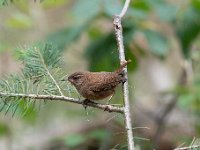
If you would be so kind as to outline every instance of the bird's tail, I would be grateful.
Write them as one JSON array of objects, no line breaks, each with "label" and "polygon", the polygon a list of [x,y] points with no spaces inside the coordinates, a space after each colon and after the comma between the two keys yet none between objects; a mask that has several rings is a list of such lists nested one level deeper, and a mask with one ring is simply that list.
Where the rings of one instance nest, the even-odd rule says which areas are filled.
[{"label": "bird's tail", "polygon": [[118,74],[121,74],[123,72],[123,68],[128,64],[131,63],[131,60],[127,60],[129,61],[124,61],[120,66],[115,72]]}]

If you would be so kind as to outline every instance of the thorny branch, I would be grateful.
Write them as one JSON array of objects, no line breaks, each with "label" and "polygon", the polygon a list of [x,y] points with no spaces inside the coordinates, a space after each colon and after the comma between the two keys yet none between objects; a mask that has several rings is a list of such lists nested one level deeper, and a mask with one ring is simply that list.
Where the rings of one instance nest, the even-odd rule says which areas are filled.
[{"label": "thorny branch", "polygon": [[78,99],[73,98],[64,96],[52,95],[44,95],[30,94],[14,93],[8,93],[0,92],[0,97],[10,97],[23,98],[27,99],[26,98],[30,99],[39,100],[47,100],[62,101],[74,103],[83,105],[91,107],[100,109],[106,111],[111,112],[115,112],[123,114],[124,112],[124,111],[123,107],[118,107],[110,105],[106,105],[94,102],[87,102],[87,104],[83,103],[84,102]]},{"label": "thorny branch", "polygon": [[[125,77],[127,80],[124,84],[123,86],[124,98],[124,110],[125,124],[127,132],[127,136],[128,148],[130,150],[134,150],[134,146],[133,135],[132,129],[131,114],[130,109],[129,96],[128,81],[127,71],[127,67],[124,68],[125,76]],[[120,63],[122,64],[125,60],[125,54],[124,49],[122,29],[121,20],[122,18],[125,14],[127,10],[130,3],[130,0],[126,0],[123,8],[120,14],[121,15],[116,15],[113,22],[116,36],[116,38],[118,46],[119,55]]]}]

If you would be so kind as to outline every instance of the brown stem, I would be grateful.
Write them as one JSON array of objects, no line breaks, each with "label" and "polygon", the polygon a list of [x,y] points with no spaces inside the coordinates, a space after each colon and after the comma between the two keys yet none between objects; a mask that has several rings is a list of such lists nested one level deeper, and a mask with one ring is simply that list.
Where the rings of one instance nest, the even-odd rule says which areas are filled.
[{"label": "brown stem", "polygon": [[[130,111],[129,94],[128,83],[127,67],[124,67],[125,79],[126,77],[127,81],[123,84],[124,102],[124,110],[125,124],[127,132],[127,136],[128,148],[130,150],[134,150],[133,132],[132,131],[131,113]],[[121,19],[125,14],[128,8],[130,1],[131,0],[126,0],[124,7],[120,15],[115,16],[113,22],[117,41],[119,54],[120,63],[122,66],[125,61],[126,63],[125,56],[123,40],[122,27],[121,23]]]},{"label": "brown stem", "polygon": [[[116,106],[100,104],[95,102],[89,102],[86,104],[82,103],[84,102],[78,99],[73,98],[64,96],[52,95],[44,95],[30,94],[14,93],[6,93],[0,92],[0,97],[13,97],[24,98],[28,98],[38,100],[47,100],[62,101],[74,103],[83,105],[87,105],[87,106],[100,109],[106,111],[111,112],[115,112],[123,114],[124,112],[124,111],[123,107],[116,107]],[[108,109],[109,107],[109,111]]]}]

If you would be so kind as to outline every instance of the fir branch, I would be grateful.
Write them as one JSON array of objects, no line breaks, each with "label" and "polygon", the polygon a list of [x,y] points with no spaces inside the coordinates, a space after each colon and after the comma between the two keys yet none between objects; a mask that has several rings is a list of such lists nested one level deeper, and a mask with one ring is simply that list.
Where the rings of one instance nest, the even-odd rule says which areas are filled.
[{"label": "fir branch", "polygon": [[63,95],[64,97],[64,95],[61,90],[61,89],[58,84],[54,78],[51,74],[45,63],[43,58],[42,55],[39,50],[35,47],[36,51],[37,50],[40,57],[43,65],[47,73],[54,83],[58,89],[62,97]]},{"label": "fir branch", "polygon": [[37,100],[48,100],[53,101],[51,100],[57,101],[61,101],[74,103],[84,105],[91,107],[100,109],[106,111],[111,112],[115,112],[123,114],[124,112],[124,111],[123,107],[118,107],[110,105],[106,105],[94,102],[89,102],[86,104],[82,101],[78,99],[73,98],[64,96],[52,95],[43,95],[31,94],[15,93],[8,93],[0,92],[0,97],[4,97],[8,98],[9,97],[18,99],[21,98],[24,100],[30,100],[28,99]]},{"label": "fir branch", "polygon": [[[38,95],[43,94],[55,95],[59,95],[63,96],[64,91],[64,90],[68,83],[66,82],[62,82],[59,80],[56,81],[56,79],[59,79],[64,76],[64,72],[62,70],[59,66],[60,62],[60,52],[54,47],[50,44],[39,44],[32,46],[28,46],[21,48],[17,51],[19,55],[19,60],[23,61],[24,67],[21,73],[17,75],[11,75],[4,79],[0,80],[0,92],[18,94],[18,93],[29,94],[34,94]],[[24,101],[18,97],[1,97],[0,106],[1,106],[0,111],[6,111],[6,113],[14,109],[13,116],[19,106],[19,101],[23,101],[23,105],[26,107],[21,107],[21,109],[26,112],[31,106],[32,101],[28,98]],[[63,89],[63,94],[61,89]],[[34,102],[35,104],[35,99]]]}]

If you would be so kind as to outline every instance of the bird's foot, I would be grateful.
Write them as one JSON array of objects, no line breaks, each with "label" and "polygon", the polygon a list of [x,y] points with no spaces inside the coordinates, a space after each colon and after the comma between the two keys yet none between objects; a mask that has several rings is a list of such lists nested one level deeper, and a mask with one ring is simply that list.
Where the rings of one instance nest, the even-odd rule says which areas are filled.
[{"label": "bird's foot", "polygon": [[122,84],[124,84],[127,80],[125,77],[122,81]]},{"label": "bird's foot", "polygon": [[124,70],[122,71],[118,74],[122,77],[126,76],[125,75],[125,71]]},{"label": "bird's foot", "polygon": [[88,99],[84,99],[86,100],[83,100],[82,104],[85,109],[88,107],[88,103],[96,103]]},{"label": "bird's foot", "polygon": [[124,84],[127,80],[125,77],[125,71],[123,71],[120,73],[118,74],[120,75],[122,79],[121,80],[122,84]]},{"label": "bird's foot", "polygon": [[107,105],[104,110],[105,111],[112,112],[110,106],[111,105]]}]

